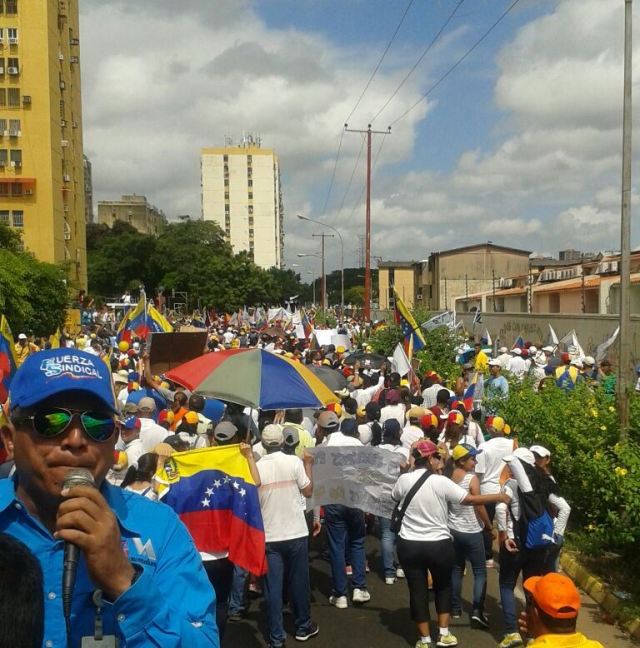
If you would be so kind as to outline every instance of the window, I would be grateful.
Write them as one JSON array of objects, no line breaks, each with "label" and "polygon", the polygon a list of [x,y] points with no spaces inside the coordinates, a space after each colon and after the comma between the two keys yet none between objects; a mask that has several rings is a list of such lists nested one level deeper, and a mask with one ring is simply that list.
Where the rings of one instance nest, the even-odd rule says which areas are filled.
[{"label": "window", "polygon": [[5,0],[5,10],[8,15],[14,15],[18,13],[18,0]]},{"label": "window", "polygon": [[6,89],[4,88],[0,88],[0,106],[5,107],[7,104],[7,96]]},{"label": "window", "polygon": [[7,226],[11,225],[10,224],[9,211],[7,210],[0,210],[0,224]]},{"label": "window", "polygon": [[24,226],[24,214],[23,210],[12,210],[12,216],[13,226],[21,228]]},{"label": "window", "polygon": [[248,155],[247,158],[247,164],[250,165],[252,164],[252,155]]},{"label": "window", "polygon": [[225,204],[225,213],[228,214],[229,214],[230,210],[230,206],[229,204]]},{"label": "window", "polygon": [[223,161],[226,166],[228,163],[228,155],[224,154],[226,155],[223,155]]},{"label": "window", "polygon": [[20,167],[22,166],[22,150],[18,149],[10,149],[10,158],[11,166]]},{"label": "window", "polygon": [[[4,29],[2,28],[0,28],[0,43],[4,42]],[[1,9],[0,12],[1,14]]]},{"label": "window", "polygon": [[13,107],[20,107],[20,88],[8,88],[8,106]]},{"label": "window", "polygon": [[7,120],[5,119],[0,119],[0,136],[2,136],[7,129]]},{"label": "window", "polygon": [[[7,31],[7,35],[9,44],[17,44],[18,40],[18,29],[16,28],[8,28]],[[0,34],[0,39],[2,36],[2,34]]]},{"label": "window", "polygon": [[5,167],[7,163],[8,159],[8,151],[5,149],[0,149],[0,167]]},{"label": "window", "polygon": [[253,187],[253,183],[252,179],[249,179],[248,181],[248,185],[249,187]]},{"label": "window", "polygon": [[0,75],[4,75],[5,73],[5,60],[2,56],[2,58],[0,58]]},{"label": "window", "polygon": [[21,183],[12,183],[11,186],[11,196],[14,197],[19,197],[23,195],[23,188]]},{"label": "window", "polygon": [[229,186],[229,180],[227,176],[225,176],[224,181],[224,185],[227,189]]},{"label": "window", "polygon": [[12,75],[19,75],[19,59],[15,57],[9,57],[7,60],[7,74]]},{"label": "window", "polygon": [[9,183],[4,182],[0,182],[0,196],[4,197],[8,197],[9,195]]},{"label": "window", "polygon": [[251,191],[249,191],[248,195],[248,199],[252,200],[253,198],[253,192]]},{"label": "window", "polygon": [[253,215],[254,211],[254,209],[253,205],[249,205],[248,208],[248,213],[249,215]]},{"label": "window", "polygon": [[19,119],[10,119],[9,122],[9,132],[10,136],[15,137],[19,135],[21,131],[21,124]]}]

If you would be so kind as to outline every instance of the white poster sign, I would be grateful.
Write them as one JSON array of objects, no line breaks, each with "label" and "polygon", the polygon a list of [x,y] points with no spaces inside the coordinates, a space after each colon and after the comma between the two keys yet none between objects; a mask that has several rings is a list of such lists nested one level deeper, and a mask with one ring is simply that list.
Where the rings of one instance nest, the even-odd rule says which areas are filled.
[{"label": "white poster sign", "polygon": [[315,459],[313,466],[313,496],[307,500],[307,508],[331,504],[341,504],[390,519],[395,504],[391,498],[391,491],[398,478],[404,458],[401,454],[368,446],[356,447],[318,446],[307,451],[313,454]]}]

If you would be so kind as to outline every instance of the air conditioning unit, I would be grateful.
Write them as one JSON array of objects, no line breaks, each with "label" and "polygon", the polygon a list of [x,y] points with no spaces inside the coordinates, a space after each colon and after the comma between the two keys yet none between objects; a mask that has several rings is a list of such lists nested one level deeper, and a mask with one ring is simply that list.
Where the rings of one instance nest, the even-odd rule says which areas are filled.
[{"label": "air conditioning unit", "polygon": [[0,75],[4,75],[5,71],[4,67],[0,66]]},{"label": "air conditioning unit", "polygon": [[30,95],[23,95],[22,99],[23,105],[29,105],[32,103],[32,99]]},{"label": "air conditioning unit", "polygon": [[72,128],[77,129],[78,127],[78,123],[76,121],[72,121]]},{"label": "air conditioning unit", "polygon": [[64,56],[63,53],[60,52],[58,57],[60,61],[63,61],[64,60]]},{"label": "air conditioning unit", "polygon": [[66,213],[69,213],[70,209],[68,205],[64,205],[63,211]]},{"label": "air conditioning unit", "polygon": [[7,69],[7,73],[10,75],[18,75],[19,73],[19,68],[15,67],[8,67]]},{"label": "air conditioning unit", "polygon": [[10,37],[8,40],[9,44],[12,45],[17,45],[18,43],[18,38],[16,37]]},{"label": "air conditioning unit", "polygon": [[63,90],[66,88],[66,85],[64,81],[60,81],[60,89]]},{"label": "air conditioning unit", "polygon": [[9,132],[9,136],[12,137],[17,137],[21,136],[21,131],[19,130],[10,130]]},{"label": "air conditioning unit", "polygon": [[63,177],[63,181],[66,182],[70,182],[71,180],[71,178],[69,174],[64,174]]},{"label": "air conditioning unit", "polygon": [[64,149],[65,148],[69,146],[69,141],[65,139],[61,140],[61,145]]},{"label": "air conditioning unit", "polygon": [[79,39],[77,38],[71,38],[70,41],[70,45],[74,46],[78,46],[80,43]]},{"label": "air conditioning unit", "polygon": [[5,137],[8,137],[9,136],[9,132],[8,130],[4,130],[3,133]]},{"label": "air conditioning unit", "polygon": [[20,168],[22,165],[21,161],[11,161],[10,164],[10,166],[16,168]]},{"label": "air conditioning unit", "polygon": [[69,232],[65,232],[64,236],[64,240],[66,241],[70,241],[71,239],[71,233]]},{"label": "air conditioning unit", "polygon": [[60,123],[60,125],[62,128],[66,127],[67,123],[66,124],[66,120],[62,119]]},{"label": "air conditioning unit", "polygon": [[25,188],[23,194],[26,195],[30,196],[34,193],[32,188]]},{"label": "air conditioning unit", "polygon": [[78,64],[79,62],[79,57],[77,56],[71,56],[70,59],[70,63],[74,64]]},{"label": "air conditioning unit", "polygon": [[0,168],[2,168],[6,167],[6,160],[0,160]]}]

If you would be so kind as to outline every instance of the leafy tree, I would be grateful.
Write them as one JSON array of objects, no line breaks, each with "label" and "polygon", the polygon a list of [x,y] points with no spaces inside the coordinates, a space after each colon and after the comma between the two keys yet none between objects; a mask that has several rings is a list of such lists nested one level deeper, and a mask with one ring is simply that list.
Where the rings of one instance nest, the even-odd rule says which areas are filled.
[{"label": "leafy tree", "polygon": [[346,290],[344,299],[345,301],[345,305],[351,304],[355,306],[360,307],[364,305],[364,293],[365,291],[364,286],[354,286]]},{"label": "leafy tree", "polygon": [[5,226],[0,226],[0,310],[7,318],[14,332],[26,332],[41,336],[49,335],[64,324],[68,297],[68,292],[65,281],[67,274],[64,265],[54,265],[36,260],[31,254],[20,250],[20,236]]}]

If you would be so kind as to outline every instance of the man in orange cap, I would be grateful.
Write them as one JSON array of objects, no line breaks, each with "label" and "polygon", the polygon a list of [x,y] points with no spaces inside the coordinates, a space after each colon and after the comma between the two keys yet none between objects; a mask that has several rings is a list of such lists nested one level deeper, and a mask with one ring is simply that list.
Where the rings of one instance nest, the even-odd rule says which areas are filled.
[{"label": "man in orange cap", "polygon": [[544,576],[531,577],[523,583],[527,596],[527,607],[520,620],[520,628],[523,634],[528,634],[535,639],[528,647],[571,648],[604,648],[601,643],[586,638],[582,633],[576,632],[576,623],[581,603],[580,594],[571,579],[559,573],[549,573]]}]

